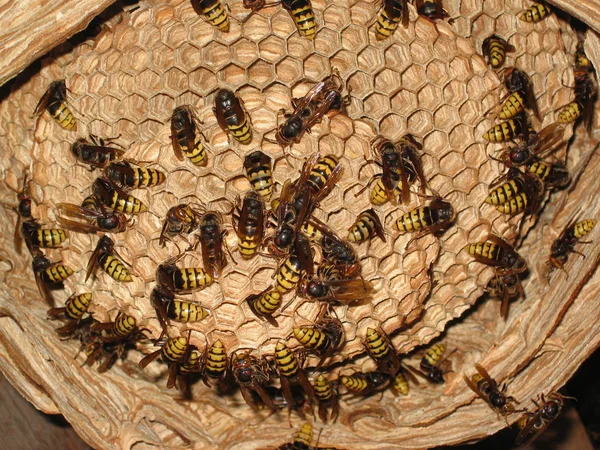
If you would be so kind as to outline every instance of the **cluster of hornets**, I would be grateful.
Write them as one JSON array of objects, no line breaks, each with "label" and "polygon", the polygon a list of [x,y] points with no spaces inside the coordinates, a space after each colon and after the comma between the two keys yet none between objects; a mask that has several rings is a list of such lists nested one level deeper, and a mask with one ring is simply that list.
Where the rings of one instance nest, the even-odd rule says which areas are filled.
[{"label": "cluster of hornets", "polygon": [[[344,238],[312,214],[340,179],[344,169],[336,156],[317,153],[307,158],[296,181],[286,180],[277,199],[273,199],[272,158],[259,150],[246,155],[243,169],[251,187],[232,209],[232,224],[238,238],[238,254],[245,259],[255,258],[266,247],[267,255],[280,261],[271,286],[244,299],[253,314],[277,327],[276,314],[288,292],[322,303],[320,312],[313,326],[293,328],[293,335],[303,350],[291,351],[283,340],[278,342],[273,355],[257,357],[249,349],[239,349],[229,354],[220,339],[201,350],[190,342],[190,335],[170,338],[167,332],[171,321],[189,323],[203,320],[210,312],[197,303],[180,300],[177,296],[206,288],[218,280],[228,261],[223,216],[198,204],[179,204],[168,210],[160,237],[160,245],[174,239],[183,239],[193,251],[200,245],[203,267],[178,267],[181,253],[156,268],[156,284],[150,299],[164,332],[153,342],[160,348],[139,361],[141,369],[160,356],[169,368],[167,387],[177,387],[190,397],[190,383],[202,379],[207,386],[214,384],[224,393],[238,386],[245,401],[254,409],[293,410],[304,418],[316,402],[318,416],[324,423],[337,420],[340,386],[350,395],[369,396],[391,388],[395,394],[407,395],[410,383],[419,384],[418,378],[442,384],[450,363],[445,344],[437,343],[423,355],[419,368],[403,363],[384,330],[367,328],[364,339],[365,348],[378,369],[329,380],[322,372],[324,363],[345,345],[343,326],[332,305],[351,305],[368,300],[374,288],[371,282],[362,278],[360,262],[352,245],[378,238],[385,241],[386,234],[375,207],[388,203],[407,203],[411,186],[418,180],[424,205],[400,215],[393,224],[397,233],[413,233],[415,240],[427,234],[440,234],[452,225],[456,214],[452,205],[428,188],[419,157],[420,143],[408,134],[397,142],[378,136],[372,143],[374,161],[381,169],[369,194],[373,207],[359,214]],[[51,307],[47,315],[65,321],[56,331],[61,337],[78,340],[90,366],[98,362],[100,373],[107,370],[138,342],[149,342],[148,330],[140,328],[133,317],[120,312],[113,322],[100,323],[87,313],[93,293],[73,294],[62,308],[54,308],[51,292],[75,272],[65,264],[48,260],[41,249],[59,247],[71,233],[122,233],[131,225],[131,216],[148,210],[129,190],[154,187],[166,181],[166,174],[123,158],[126,151],[111,140],[92,136],[75,140],[70,149],[79,162],[102,172],[81,204],[57,203],[58,221],[64,229],[48,229],[32,216],[32,201],[27,179],[18,195],[15,244],[20,252],[23,241],[31,254],[33,271],[40,291]],[[507,90],[506,98],[491,111],[501,121],[482,136],[489,142],[514,142],[496,158],[509,170],[492,187],[486,201],[505,214],[537,215],[548,191],[564,187],[571,181],[565,163],[546,159],[562,144],[565,124],[581,119],[589,126],[597,91],[594,70],[579,41],[574,63],[575,99],[558,112],[558,121],[537,132],[530,125],[527,112],[538,113],[529,75],[515,67],[503,68],[506,53],[516,50],[501,37],[493,34],[483,42],[482,52],[491,68],[498,70]],[[534,411],[517,408],[518,403],[477,363],[475,376],[464,377],[468,386],[500,416],[521,413],[517,445],[532,441],[558,416],[567,397],[555,392],[540,395]],[[345,112],[344,82],[336,71],[312,87],[304,97],[292,100],[293,110],[276,130],[275,141],[284,149],[296,144],[323,117]],[[464,249],[478,261],[496,269],[486,291],[501,299],[501,317],[507,317],[509,301],[523,295],[521,279],[528,265],[507,240],[492,234],[484,242],[470,243]],[[171,117],[171,141],[176,157],[201,168],[208,164],[207,146],[192,106],[177,106]],[[223,88],[216,93],[214,110],[219,126],[232,138],[247,146],[253,140],[251,122],[242,102],[233,92]],[[88,263],[86,281],[99,267],[117,282],[131,282],[132,276],[110,237],[103,234]],[[67,88],[64,80],[52,83],[36,108],[35,114],[48,113],[63,129],[76,131],[76,122],[67,105]],[[553,244],[548,267],[561,269],[581,239],[593,230],[596,220],[572,221]],[[408,23],[407,0],[384,0],[375,29],[377,40],[388,38],[400,23]],[[290,11],[301,35],[313,40],[316,27],[309,0],[282,0],[281,5]],[[195,9],[223,32],[229,31],[228,15],[218,0],[192,1]],[[312,444],[313,428],[307,422],[282,449],[326,449]],[[417,1],[418,11],[432,20],[447,17],[439,1]],[[520,15],[522,20],[535,23],[551,13],[546,5],[538,2]],[[303,365],[308,352],[320,358],[311,383]],[[254,11],[271,4],[259,1],[244,1],[244,5]],[[320,261],[314,264],[315,247],[319,248]],[[278,378],[280,387],[273,386],[273,379]]]}]

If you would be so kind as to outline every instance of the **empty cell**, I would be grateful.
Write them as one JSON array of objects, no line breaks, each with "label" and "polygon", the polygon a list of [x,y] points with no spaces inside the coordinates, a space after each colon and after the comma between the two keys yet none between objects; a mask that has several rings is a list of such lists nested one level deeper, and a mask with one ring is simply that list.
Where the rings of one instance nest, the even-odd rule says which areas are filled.
[{"label": "empty cell", "polygon": [[173,50],[162,44],[160,44],[151,51],[149,56],[149,60],[154,70],[159,73],[163,73],[171,68],[175,65],[175,53]]},{"label": "empty cell", "polygon": [[404,133],[406,129],[406,119],[400,115],[394,114],[389,114],[382,119],[380,123],[380,131],[381,135],[393,141],[397,141]]},{"label": "empty cell", "polygon": [[350,74],[356,70],[357,66],[356,55],[351,52],[344,50],[339,50],[331,59],[330,57],[330,62],[332,69],[338,69],[340,76],[345,80]]},{"label": "empty cell", "polygon": [[249,40],[245,39],[239,39],[231,46],[232,56],[233,61],[237,64],[242,67],[246,67],[256,60],[258,56],[258,52],[257,45],[253,42]]},{"label": "empty cell", "polygon": [[304,62],[304,75],[308,78],[316,81],[320,81],[330,74],[331,72],[327,58],[314,54],[307,58]]},{"label": "empty cell", "polygon": [[330,4],[325,10],[323,14],[323,23],[326,27],[336,31],[340,31],[344,28],[349,25],[351,20],[350,15],[350,10],[346,7],[338,6],[334,4]]},{"label": "empty cell", "polygon": [[325,28],[320,31],[316,37],[314,44],[315,45],[315,49],[318,53],[328,57],[332,55],[340,48],[341,40],[340,34],[331,30]]},{"label": "empty cell", "polygon": [[205,64],[211,68],[216,69],[221,67],[230,62],[231,58],[229,49],[224,45],[215,42],[211,42],[211,43],[204,47],[202,51],[203,59],[204,64]]},{"label": "empty cell", "polygon": [[199,68],[194,71],[190,73],[188,77],[190,89],[195,91],[202,95],[205,95],[217,88],[217,79],[215,74],[211,71],[205,68]]},{"label": "empty cell", "polygon": [[403,89],[411,90],[416,93],[426,82],[426,73],[424,67],[416,64],[414,64],[408,68],[402,75],[402,85]]},{"label": "empty cell", "polygon": [[356,71],[348,80],[348,85],[352,91],[352,95],[356,97],[361,98],[365,97],[367,94],[373,90],[373,81],[372,77],[365,73],[360,71]]},{"label": "empty cell", "polygon": [[202,61],[201,54],[201,50],[188,42],[185,42],[175,50],[175,57],[178,67],[179,67],[189,73],[198,67],[199,67]]},{"label": "empty cell", "polygon": [[234,87],[238,86],[242,84],[246,81],[246,74],[244,68],[234,64],[229,64],[219,71],[218,76],[219,80],[231,86],[229,87]]},{"label": "empty cell", "polygon": [[123,56],[125,62],[122,67],[122,71],[123,70],[135,75],[135,74],[140,72],[147,66],[148,56],[147,51],[139,47],[135,46],[127,49]]},{"label": "empty cell", "polygon": [[352,24],[342,31],[342,47],[347,50],[356,54],[366,47],[368,43],[367,29],[358,25]]},{"label": "empty cell", "polygon": [[300,35],[296,33],[291,36],[287,39],[287,45],[288,55],[303,60],[313,54],[314,50],[314,46],[313,42]]},{"label": "empty cell", "polygon": [[359,53],[357,58],[359,67],[362,70],[367,71],[372,73],[377,71],[384,67],[384,59],[383,52],[381,49],[371,46],[369,46]]},{"label": "empty cell", "polygon": [[389,97],[377,93],[373,93],[364,100],[364,108],[365,114],[378,120],[390,112],[390,102]]},{"label": "empty cell", "polygon": [[275,36],[270,36],[258,44],[259,52],[261,58],[268,62],[274,63],[282,59],[285,55],[285,41],[282,39]]},{"label": "empty cell", "polygon": [[432,111],[438,108],[443,101],[442,90],[438,87],[431,84],[427,84],[421,89],[419,91],[417,95],[419,107]]},{"label": "empty cell", "polygon": [[389,69],[385,69],[375,76],[375,86],[376,90],[384,94],[391,96],[399,90],[401,89],[401,75],[397,72]]},{"label": "empty cell", "polygon": [[242,32],[243,36],[247,38],[256,42],[268,36],[270,32],[270,28],[268,19],[257,14],[255,14],[242,24]]},{"label": "empty cell", "polygon": [[162,75],[162,82],[163,89],[173,96],[175,97],[184,91],[188,89],[188,78],[186,74],[180,70],[176,68],[172,68]]},{"label": "empty cell", "polygon": [[408,117],[407,122],[408,131],[412,134],[415,134],[420,136],[424,136],[433,129],[433,119],[431,113],[422,110],[416,112]]},{"label": "empty cell", "polygon": [[302,62],[294,58],[290,57],[287,57],[278,63],[276,67],[276,71],[277,79],[284,83],[290,85],[300,79],[302,75]]},{"label": "empty cell", "polygon": [[407,116],[414,111],[417,107],[417,94],[407,90],[402,89],[400,92],[393,96],[391,103],[393,111],[404,116]]}]

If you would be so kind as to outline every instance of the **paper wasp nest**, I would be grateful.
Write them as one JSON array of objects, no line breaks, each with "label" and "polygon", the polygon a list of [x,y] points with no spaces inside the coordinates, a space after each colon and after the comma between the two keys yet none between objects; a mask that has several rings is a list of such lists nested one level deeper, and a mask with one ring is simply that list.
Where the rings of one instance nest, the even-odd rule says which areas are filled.
[{"label": "paper wasp nest", "polygon": [[[482,40],[496,31],[517,48],[506,61],[530,74],[545,126],[555,120],[554,111],[572,99],[569,84],[575,40],[573,31],[553,16],[536,25],[520,22],[515,15],[531,4],[526,0],[444,1],[453,23],[420,19],[410,5],[410,24],[382,42],[375,41],[373,24],[379,5],[374,2],[312,2],[319,27],[314,43],[300,36],[289,14],[280,7],[267,8],[241,23],[248,13],[239,1],[230,2],[232,20],[230,33],[220,33],[195,13],[189,1],[141,1],[138,9],[107,25],[100,34],[44,61],[43,68],[30,78],[17,80],[1,103],[3,202],[12,204],[27,169],[33,178],[34,216],[48,224],[55,223],[54,204],[61,202],[81,203],[97,175],[76,162],[68,149],[75,139],[90,134],[113,138],[127,147],[126,158],[147,162],[168,174],[165,185],[133,193],[150,207],[124,234],[114,236],[119,253],[131,264],[135,282],[121,285],[102,273],[85,283],[85,267],[98,238],[73,233],[63,249],[48,252],[52,260],[61,260],[78,270],[56,297],[59,305],[72,293],[92,290],[95,299],[90,310],[98,320],[107,321],[123,310],[156,336],[161,332],[149,299],[156,266],[185,248],[180,240],[161,248],[157,242],[167,209],[183,201],[196,201],[223,213],[230,228],[232,204],[250,187],[241,175],[243,157],[258,147],[273,157],[277,196],[285,180],[296,177],[304,158],[318,151],[338,155],[345,169],[340,182],[315,213],[341,234],[361,211],[369,207],[367,191],[359,194],[379,169],[365,160],[373,158],[368,143],[379,134],[393,140],[412,132],[423,144],[423,167],[430,187],[453,204],[458,214],[456,223],[438,239],[429,235],[407,246],[410,235],[397,237],[390,226],[397,216],[421,204],[414,186],[410,204],[377,208],[389,232],[387,243],[377,240],[357,247],[365,277],[377,288],[372,303],[335,309],[344,324],[347,343],[335,360],[334,374],[373,369],[362,344],[367,327],[382,326],[402,355],[431,341],[476,303],[493,272],[461,251],[466,243],[484,239],[490,229],[510,239],[516,235],[519,218],[508,219],[483,203],[490,185],[501,173],[501,165],[488,157],[502,146],[485,145],[481,135],[494,123],[486,113],[505,94],[497,74],[488,68],[480,54]],[[444,339],[450,349],[456,348],[446,385],[412,387],[408,398],[395,398],[388,392],[351,405],[342,400],[340,420],[323,428],[320,442],[350,448],[422,448],[480,438],[504,426],[481,400],[471,403],[474,396],[461,379],[479,361],[497,378],[510,382],[510,394],[522,401],[561,385],[598,343],[598,309],[590,305],[599,290],[595,277],[585,288],[581,282],[597,262],[598,246],[586,247],[586,260],[574,259],[566,274],[554,274],[549,287],[541,275],[551,243],[576,210],[598,213],[597,199],[585,194],[597,191],[599,177],[587,175],[598,165],[586,136],[569,158],[569,166],[584,171],[573,191],[554,194],[542,222],[530,232],[524,246],[531,273],[525,285],[526,299],[512,304],[507,322],[500,319],[498,301],[488,301],[448,330]],[[165,365],[155,364],[140,372],[135,366],[141,354],[130,351],[129,359],[102,376],[73,358],[78,349],[74,343],[60,341],[34,286],[30,258],[15,255],[13,241],[15,213],[3,209],[1,252],[3,277],[2,318],[2,370],[28,399],[47,412],[62,412],[82,436],[94,446],[119,448],[186,447],[184,435],[194,448],[258,448],[290,442],[293,431],[280,414],[254,413],[238,395],[222,397],[200,384],[194,385],[192,403],[177,401],[179,394],[164,388]],[[296,345],[291,328],[308,324],[317,316],[319,305],[297,297],[277,317],[279,328],[257,319],[243,300],[271,284],[276,261],[260,256],[247,262],[234,253],[221,282],[191,297],[211,310],[208,319],[188,326],[174,324],[172,336],[192,328],[192,342],[202,348],[220,338],[229,351],[246,346],[268,356],[279,338]],[[293,148],[287,162],[279,147],[262,139],[273,136],[280,108],[291,112],[291,97],[300,97],[335,68],[346,82],[352,99],[346,114],[323,120]],[[170,139],[170,117],[175,107],[190,104],[198,113],[209,149],[209,165],[202,170],[174,158]],[[212,112],[215,93],[221,86],[236,91],[250,115],[255,137],[250,146],[229,143]],[[31,113],[50,82],[65,78],[78,127],[77,133],[63,131],[45,114],[37,124]],[[201,265],[198,260],[186,255],[181,265]],[[551,213],[562,203],[564,213],[553,221]],[[234,232],[226,238],[232,250],[237,243]],[[295,428],[302,422],[293,414]],[[433,282],[427,275],[432,264]]]}]

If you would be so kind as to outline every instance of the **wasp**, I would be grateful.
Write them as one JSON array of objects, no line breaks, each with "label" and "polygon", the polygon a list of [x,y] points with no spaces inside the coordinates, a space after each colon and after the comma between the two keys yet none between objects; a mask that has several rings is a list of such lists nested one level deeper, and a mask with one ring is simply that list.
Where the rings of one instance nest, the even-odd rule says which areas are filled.
[{"label": "wasp", "polygon": [[532,84],[528,75],[524,72],[511,66],[504,71],[504,84],[506,88],[510,93],[504,102],[498,115],[498,119],[506,120],[511,119],[523,111],[526,107],[532,110],[539,119],[539,113]]},{"label": "wasp", "polygon": [[[562,123],[568,123],[573,122],[583,115],[587,130],[591,130],[594,106],[597,96],[597,86],[595,81],[592,76],[593,71],[593,67],[584,62],[582,66],[578,65],[577,61],[581,61],[582,57],[578,56],[576,62],[576,66],[574,70],[575,83],[574,90],[575,97],[574,101],[565,106],[559,113],[558,121]],[[585,54],[581,51],[585,58]]]},{"label": "wasp", "polygon": [[546,398],[542,393],[538,401],[532,400],[537,409],[532,412],[525,412],[523,416],[517,421],[518,428],[520,429],[515,442],[517,446],[530,444],[543,432],[547,429],[550,424],[559,416],[564,406],[565,399],[571,398],[562,395],[556,392],[550,392]]},{"label": "wasp", "polygon": [[561,269],[563,269],[565,263],[567,262],[569,253],[581,253],[574,250],[575,244],[592,231],[597,221],[592,219],[587,219],[576,223],[573,221],[567,225],[558,238],[552,244],[549,263],[554,267]]},{"label": "wasp", "polygon": [[339,378],[343,386],[350,392],[356,395],[369,396],[383,391],[389,387],[391,382],[391,377],[386,373],[378,371],[370,371],[365,373],[357,372],[349,376],[343,376]]},{"label": "wasp", "polygon": [[559,123],[553,123],[532,136],[527,140],[509,149],[503,150],[499,160],[501,162],[508,167],[526,165],[538,161],[544,157],[549,155],[558,149],[558,144],[562,143],[565,129],[564,125]]},{"label": "wasp", "polygon": [[447,12],[443,9],[442,4],[442,0],[416,0],[416,5],[418,14],[427,18],[431,20],[435,20],[442,19],[448,17]]},{"label": "wasp", "polygon": [[210,272],[202,268],[193,268],[189,267],[179,268],[174,263],[179,258],[171,258],[158,266],[156,272],[156,279],[159,286],[164,290],[174,293],[187,293],[204,289],[213,284],[214,278]]},{"label": "wasp", "polygon": [[276,288],[270,287],[258,294],[250,294],[245,300],[253,313],[257,316],[265,318],[268,322],[277,327],[278,325],[277,321],[272,317],[273,313],[281,306],[282,300],[282,293]]},{"label": "wasp", "polygon": [[209,23],[218,29],[223,32],[228,32],[230,27],[229,18],[225,9],[219,0],[192,0],[192,5],[195,11],[200,15],[204,15]]},{"label": "wasp", "polygon": [[291,443],[286,443],[278,447],[277,446],[277,450],[315,450],[318,448],[311,446],[313,435],[313,427],[309,423],[305,423],[294,435],[293,442]]},{"label": "wasp", "polygon": [[505,61],[507,52],[515,52],[515,47],[510,44],[504,39],[495,34],[485,39],[482,44],[482,52],[488,65],[495,69],[501,68]]},{"label": "wasp", "polygon": [[410,370],[420,375],[432,383],[437,384],[441,384],[445,382],[443,374],[445,373],[441,367],[442,363],[446,361],[449,355],[443,357],[446,351],[446,346],[440,343],[434,345],[428,349],[422,358],[420,364],[420,370],[414,368],[410,366],[406,366]]},{"label": "wasp", "polygon": [[128,161],[120,161],[118,162],[111,162],[104,170],[104,174],[105,178],[117,186],[130,189],[150,187],[156,186],[161,184],[167,179],[164,173],[155,169],[151,169],[139,167],[133,167]]},{"label": "wasp", "polygon": [[418,380],[413,376],[411,372],[403,370],[401,367],[394,378],[392,382],[392,389],[394,394],[408,395],[409,391],[409,379],[413,384],[419,385]]},{"label": "wasp", "polygon": [[395,144],[387,139],[380,137],[374,140],[371,145],[372,149],[379,157],[379,161],[374,160],[382,169],[382,173],[372,177],[378,179],[370,194],[370,200],[373,205],[380,206],[390,201],[397,205],[397,196],[401,194],[402,202],[407,203],[410,195],[409,187],[418,178],[421,186],[421,190],[425,191],[426,183],[420,159],[417,152],[423,148],[412,135],[406,135]]},{"label": "wasp", "polygon": [[327,304],[320,312],[318,317],[315,319],[314,326],[297,327],[293,328],[293,334],[303,347],[321,357],[321,360],[318,365],[320,367],[327,357],[332,355],[341,348],[344,341],[344,332],[341,321],[335,314],[331,314],[331,309]]},{"label": "wasp", "polygon": [[429,234],[434,234],[447,228],[454,222],[456,215],[453,206],[439,197],[435,197],[433,201],[427,206],[418,207],[409,212],[404,214],[394,222],[394,228],[402,234],[409,232],[418,232],[417,236],[413,239]]},{"label": "wasp", "polygon": [[138,364],[141,369],[145,368],[149,363],[155,360],[158,356],[162,356],[163,361],[169,366],[169,372],[167,384],[167,388],[171,389],[175,386],[177,374],[180,366],[187,361],[192,348],[189,343],[189,338],[191,334],[191,329],[187,337],[182,336],[174,338],[170,338],[165,341],[161,348],[143,358]]},{"label": "wasp", "polygon": [[41,114],[43,110],[46,110],[61,127],[70,131],[77,131],[77,125],[72,113],[67,106],[66,103],[67,90],[65,80],[60,80],[51,83],[47,90],[38,103],[34,111],[34,115]]},{"label": "wasp", "polygon": [[409,17],[407,5],[408,5],[408,0],[384,0],[383,4],[376,23],[375,34],[377,40],[379,41],[383,40],[392,35],[401,21],[404,28],[408,27]]},{"label": "wasp", "polygon": [[477,261],[490,266],[497,267],[509,268],[521,273],[527,270],[527,263],[516,251],[512,245],[497,235],[490,234],[485,241],[472,244],[468,244],[465,248],[470,255],[474,257]]},{"label": "wasp", "polygon": [[37,286],[40,292],[49,305],[53,307],[53,300],[50,291],[50,287],[57,287],[62,288],[62,282],[74,273],[73,269],[60,263],[53,263],[38,249],[33,254],[32,268],[33,270]]},{"label": "wasp", "polygon": [[544,3],[538,3],[540,2],[534,4],[530,7],[522,12],[519,16],[519,20],[531,23],[535,23],[539,22],[546,17],[551,13],[551,9]]},{"label": "wasp", "polygon": [[147,207],[137,198],[128,194],[119,187],[109,181],[102,178],[97,178],[93,185],[93,194],[106,206],[112,209],[116,212],[122,212],[134,214],[138,214],[147,211]]},{"label": "wasp", "polygon": [[208,164],[208,157],[206,149],[197,133],[197,124],[198,120],[190,106],[184,105],[174,109],[171,119],[171,139],[172,145],[175,155],[179,161],[183,161],[185,156],[195,165],[202,168]]},{"label": "wasp", "polygon": [[302,277],[312,275],[312,260],[305,262],[301,254],[307,253],[312,256],[310,249],[298,252],[295,247],[281,263],[278,268],[275,275],[276,279],[274,287],[282,294],[285,294],[295,289]]},{"label": "wasp", "polygon": [[485,202],[489,204],[495,205],[498,211],[505,214],[516,214],[522,212],[529,214],[534,214],[538,209],[544,190],[544,184],[541,179],[528,171],[524,173],[515,167],[511,167],[507,175],[508,180],[501,185],[491,190]]},{"label": "wasp", "polygon": [[252,188],[265,200],[269,199],[273,190],[272,161],[269,156],[260,151],[254,151],[245,157],[243,165],[246,173],[246,176]]},{"label": "wasp", "polygon": [[505,395],[506,385],[500,388],[496,382],[481,365],[475,363],[475,367],[478,373],[470,377],[464,376],[465,381],[471,390],[472,390],[480,397],[499,415],[506,416],[516,412],[513,404],[519,404],[514,397]]},{"label": "wasp", "polygon": [[190,205],[186,204],[179,204],[169,209],[163,224],[159,240],[159,244],[164,247],[167,241],[179,235],[188,234],[198,227],[198,219],[201,214]]},{"label": "wasp", "polygon": [[200,235],[199,239],[202,253],[203,264],[206,271],[214,280],[218,279],[227,263],[223,250],[224,243],[223,239],[227,231],[221,230],[222,222],[222,218],[220,214],[215,212],[207,212],[200,217],[199,224]]},{"label": "wasp", "polygon": [[505,142],[516,138],[522,136],[525,142],[529,139],[530,129],[528,120],[523,111],[516,116],[508,120],[494,126],[487,131],[483,136],[484,139],[490,142]]},{"label": "wasp", "polygon": [[204,359],[205,363],[203,380],[206,385],[210,387],[208,380],[208,378],[223,380],[227,376],[228,360],[226,349],[221,340],[216,340],[205,352]]},{"label": "wasp", "polygon": [[189,323],[201,321],[209,314],[208,310],[198,304],[185,301],[176,300],[172,292],[158,288],[154,288],[151,294],[151,301],[157,314],[157,317],[161,325],[163,332],[166,333],[169,321],[173,320],[178,322]]},{"label": "wasp", "polygon": [[225,89],[220,89],[217,93],[215,99],[215,105],[213,111],[221,128],[226,134],[231,135],[242,144],[246,145],[251,143],[252,138],[252,130],[241,102],[232,91]]},{"label": "wasp", "polygon": [[241,352],[238,350],[231,355],[231,370],[234,378],[238,384],[243,397],[247,404],[254,409],[259,409],[252,396],[251,391],[256,392],[264,404],[270,409],[275,409],[273,401],[264,388],[264,387],[270,380],[269,371],[265,360],[257,358],[246,351]]},{"label": "wasp", "polygon": [[[337,391],[322,373],[314,379],[313,386],[314,393],[319,405],[318,408],[318,413],[321,420],[326,424],[329,418],[334,423],[339,415],[339,403]],[[327,410],[331,407],[331,413]]]},{"label": "wasp", "polygon": [[296,406],[290,385],[295,384],[302,387],[307,397],[307,402],[311,404],[314,394],[313,389],[297,358],[294,354],[282,341],[278,341],[275,348],[274,358],[280,378],[282,391],[290,409]]},{"label": "wasp", "polygon": [[76,140],[71,146],[71,151],[77,160],[89,165],[91,169],[107,167],[111,162],[121,159],[125,153],[124,150],[108,146],[111,142],[118,138],[111,138],[103,139],[91,134],[89,137],[91,143],[83,138]]},{"label": "wasp", "polygon": [[68,323],[62,327],[59,328],[55,331],[61,336],[71,336],[83,317],[87,312],[92,300],[92,293],[83,293],[81,294],[75,294],[69,297],[65,303],[65,306],[60,308],[51,308],[47,314],[51,317],[55,317],[64,314],[64,317],[67,319]]},{"label": "wasp", "polygon": [[250,191],[245,194],[241,207],[239,199],[233,217],[234,228],[238,238],[238,250],[244,259],[250,259],[257,255],[260,246],[264,238],[266,216],[264,202],[258,193],[254,191]]},{"label": "wasp", "polygon": [[523,289],[518,272],[511,268],[507,268],[497,267],[494,276],[489,282],[485,290],[493,297],[501,298],[502,300],[500,313],[503,318],[507,317],[509,303],[510,299],[520,297],[524,295]]},{"label": "wasp", "polygon": [[293,19],[300,35],[310,40],[314,40],[317,26],[314,13],[310,0],[281,0],[282,7],[287,10]]},{"label": "wasp", "polygon": [[360,213],[352,226],[348,230],[348,235],[346,239],[350,242],[357,243],[363,242],[377,235],[384,243],[386,240],[382,224],[374,209],[371,208]]},{"label": "wasp", "polygon": [[192,399],[190,388],[191,377],[195,374],[202,372],[203,364],[202,354],[195,345],[190,345],[190,351],[187,359],[179,364],[178,366],[176,378],[176,387],[182,392],[184,399]]},{"label": "wasp", "polygon": [[545,188],[548,189],[565,187],[570,181],[570,174],[565,165],[561,162],[550,163],[542,161],[535,161],[526,167],[527,172],[534,175],[542,181]]},{"label": "wasp", "polygon": [[[101,232],[120,233],[125,231],[129,222],[126,216],[122,213],[118,213],[110,211],[102,204],[96,196],[92,195],[84,199],[81,206],[67,203],[60,203],[56,205],[58,212],[64,215],[57,216],[58,223],[69,230],[81,233],[94,233]],[[81,220],[72,220],[72,218],[76,218]],[[70,218],[64,217],[69,216]]]},{"label": "wasp", "polygon": [[377,364],[378,370],[387,374],[393,377],[397,374],[400,369],[400,361],[396,352],[389,338],[385,332],[371,328],[367,328],[366,337],[364,344],[367,351]]},{"label": "wasp", "polygon": [[374,286],[370,281],[359,278],[344,278],[340,279],[332,278],[327,279],[318,276],[314,278],[308,278],[302,282],[299,292],[299,295],[308,297],[313,300],[325,301],[344,304],[351,304],[358,301],[363,301],[371,296],[374,290]]},{"label": "wasp", "polygon": [[116,252],[114,248],[114,241],[107,236],[100,237],[100,239],[87,265],[86,282],[96,267],[99,266],[112,278],[117,281],[124,282],[131,282],[132,278],[130,272],[120,260],[120,256]]},{"label": "wasp", "polygon": [[[299,99],[293,99],[292,104],[294,111],[290,114],[285,114],[285,122],[279,126],[276,135],[276,140],[282,148],[288,147],[295,143],[299,143],[305,132],[309,132],[313,126],[321,122],[322,118],[330,112],[340,111],[345,101],[341,93],[343,89],[342,79],[335,70],[332,74],[311,88],[303,98]],[[294,1],[308,1],[306,0],[291,0]]]},{"label": "wasp", "polygon": [[108,331],[108,334],[102,337],[103,342],[110,342],[123,341],[134,336],[139,331],[136,320],[135,318],[124,313],[120,312],[113,322],[104,323],[100,323],[92,325],[91,330],[95,332]]}]

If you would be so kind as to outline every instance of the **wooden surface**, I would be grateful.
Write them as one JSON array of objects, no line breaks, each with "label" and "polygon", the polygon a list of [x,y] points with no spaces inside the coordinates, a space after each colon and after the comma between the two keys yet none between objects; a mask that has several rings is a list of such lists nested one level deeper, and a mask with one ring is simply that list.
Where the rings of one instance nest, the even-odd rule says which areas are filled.
[{"label": "wooden surface", "polygon": [[37,0],[5,0],[0,3],[0,46],[2,53],[0,60],[0,85],[14,77],[38,58],[65,41],[76,33],[86,28],[92,19],[115,1],[113,0],[63,0],[59,1]]},{"label": "wooden surface", "polygon": [[557,7],[587,24],[597,32],[600,32],[600,1],[596,0],[547,0],[548,3]]}]

